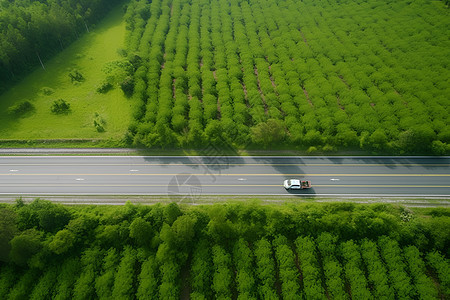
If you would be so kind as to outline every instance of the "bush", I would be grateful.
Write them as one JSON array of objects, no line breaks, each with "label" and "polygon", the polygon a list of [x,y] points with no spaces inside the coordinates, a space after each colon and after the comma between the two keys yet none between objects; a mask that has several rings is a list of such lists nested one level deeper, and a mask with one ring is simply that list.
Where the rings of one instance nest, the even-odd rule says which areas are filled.
[{"label": "bush", "polygon": [[10,242],[11,246],[11,250],[10,255],[12,262],[20,266],[26,266],[32,256],[38,252],[42,246],[40,240],[40,233],[34,229],[30,229],[21,233],[21,234],[14,237]]},{"label": "bush", "polygon": [[22,115],[28,112],[33,110],[34,108],[33,104],[30,101],[26,100],[19,103],[8,108],[8,113],[12,115],[16,115],[17,116]]},{"label": "bush", "polygon": [[194,298],[194,292],[197,297],[203,296],[205,298],[211,298],[212,292],[211,288],[212,286],[212,275],[213,269],[211,255],[211,251],[209,243],[206,239],[203,239],[198,242],[193,252],[193,256],[192,260],[191,271],[192,276],[191,279],[191,286],[193,293],[191,293],[191,297]]},{"label": "bush", "polygon": [[51,112],[55,114],[66,114],[70,112],[70,103],[69,103],[62,99],[59,99],[54,101],[51,108]]},{"label": "bush", "polygon": [[105,132],[106,120],[97,113],[95,113],[94,121],[94,127],[96,128],[97,132]]},{"label": "bush", "polygon": [[156,295],[158,288],[157,265],[155,261],[154,257],[151,256],[141,264],[141,271],[138,278],[139,284],[136,295],[137,299],[151,299],[156,298]]},{"label": "bush", "polygon": [[273,255],[272,248],[270,242],[263,238],[256,242],[255,245],[254,256],[255,254],[256,267],[255,272],[260,283],[258,287],[258,294],[262,300],[265,296],[267,299],[278,299],[276,293],[275,287],[276,277],[275,279],[276,274],[275,263]]},{"label": "bush", "polygon": [[285,131],[283,122],[279,120],[274,119],[270,119],[265,122],[259,124],[251,128],[252,140],[255,144],[262,145],[266,147],[270,145],[276,145],[280,143],[284,140],[285,135]]},{"label": "bush", "polygon": [[221,246],[215,245],[212,249],[213,262],[215,271],[212,277],[212,287],[215,294],[216,298],[223,299],[231,299],[231,288],[233,279],[233,275],[231,267],[231,257]]},{"label": "bush", "polygon": [[441,142],[441,141],[436,140],[434,141],[433,141],[431,146],[433,154],[436,155],[448,155],[450,152],[450,145],[446,143]]},{"label": "bush", "polygon": [[96,91],[99,93],[104,94],[108,92],[112,89],[113,89],[113,85],[109,82],[108,81],[104,81],[97,87]]},{"label": "bush", "polygon": [[136,291],[135,291],[133,283],[135,279],[134,276],[134,272],[136,261],[136,250],[129,246],[124,249],[122,257],[118,266],[117,271],[114,278],[114,283],[112,291],[112,299],[132,299]]},{"label": "bush", "polygon": [[81,270],[81,266],[80,262],[78,258],[68,258],[62,263],[60,272],[59,273],[54,288],[54,292],[55,296],[52,299],[56,300],[70,299],[73,290],[74,284],[77,280]]},{"label": "bush", "polygon": [[41,91],[43,95],[50,95],[54,93],[54,89],[53,89],[49,87],[44,87],[40,89],[42,90]]},{"label": "bush", "polygon": [[318,150],[316,147],[312,146],[310,146],[307,151],[308,154],[312,154],[317,152]]},{"label": "bush", "polygon": [[120,86],[125,95],[125,96],[130,97],[132,96],[134,89],[134,80],[131,76],[127,76],[120,84]]},{"label": "bush", "polygon": [[79,70],[74,69],[69,73],[69,77],[70,77],[72,83],[83,82],[85,79],[81,72],[77,71]]}]

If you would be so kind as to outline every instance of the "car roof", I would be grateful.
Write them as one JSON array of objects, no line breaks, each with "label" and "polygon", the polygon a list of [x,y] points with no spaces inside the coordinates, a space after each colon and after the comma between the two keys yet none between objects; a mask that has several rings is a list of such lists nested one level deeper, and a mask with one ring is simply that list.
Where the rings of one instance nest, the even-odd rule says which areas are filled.
[{"label": "car roof", "polygon": [[296,179],[290,179],[291,186],[292,185],[300,185],[300,180]]}]

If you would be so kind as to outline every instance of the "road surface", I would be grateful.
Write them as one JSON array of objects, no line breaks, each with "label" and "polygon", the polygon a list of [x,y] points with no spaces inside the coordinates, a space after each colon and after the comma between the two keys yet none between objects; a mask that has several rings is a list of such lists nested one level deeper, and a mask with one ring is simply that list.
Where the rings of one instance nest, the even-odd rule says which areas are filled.
[{"label": "road surface", "polygon": [[[264,195],[335,196],[402,196],[450,198],[450,157],[268,157],[159,157],[137,156],[0,156],[0,195],[20,196],[25,195],[204,195]],[[285,191],[281,183],[288,178],[308,179],[312,182],[312,189],[291,192]]]}]

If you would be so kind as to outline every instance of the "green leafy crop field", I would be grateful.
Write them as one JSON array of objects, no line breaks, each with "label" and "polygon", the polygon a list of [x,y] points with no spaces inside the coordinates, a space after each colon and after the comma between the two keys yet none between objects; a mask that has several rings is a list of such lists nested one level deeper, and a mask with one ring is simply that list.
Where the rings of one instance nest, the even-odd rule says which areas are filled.
[{"label": "green leafy crop field", "polygon": [[[41,68],[37,69],[0,96],[0,139],[4,140],[63,139],[107,139],[120,140],[124,135],[131,120],[133,100],[127,98],[119,87],[113,86],[105,94],[97,91],[110,74],[105,72],[115,62],[123,59],[118,50],[124,47],[125,29],[125,24],[121,7],[117,7],[99,24],[63,51],[44,64],[45,70]],[[52,111],[53,104],[61,98],[70,105],[68,109]],[[22,103],[29,103],[29,109],[22,105],[22,110],[15,107]],[[77,71],[82,76],[72,80],[69,74],[76,75]]]},{"label": "green leafy crop field", "polygon": [[410,209],[385,204],[369,205],[357,205],[348,203],[264,205],[253,203],[180,206],[174,203],[164,205],[138,206],[128,203],[123,206],[62,206],[40,199],[28,204],[19,201],[14,205],[0,205],[0,299],[440,299],[448,299],[450,290],[449,271],[449,208]]},{"label": "green leafy crop field", "polygon": [[135,111],[135,122],[129,127],[135,144],[151,147],[195,147],[220,141],[239,147],[274,147],[282,145],[311,152],[341,149],[358,149],[378,153],[449,153],[450,131],[449,117],[450,101],[450,24],[449,11],[444,2],[436,1],[382,0],[335,1],[299,0],[257,0],[253,1],[231,0],[158,0],[152,1],[134,0],[129,3],[125,18],[128,26],[127,47],[137,70],[134,75],[134,96],[140,104]]},{"label": "green leafy crop field", "polygon": [[[180,0],[131,0],[123,5],[124,13],[118,8],[100,25],[50,61],[45,62],[46,71],[39,69],[0,96],[0,145],[17,145],[19,140],[66,139],[92,139],[109,141],[109,145],[143,146],[148,148],[199,149],[213,145],[219,148],[289,150],[311,153],[359,152],[377,154],[423,154],[450,155],[450,13],[447,1],[409,0]],[[9,49],[0,68],[5,70],[0,78],[13,76],[14,67],[5,63],[14,53],[8,43],[20,43],[12,37],[14,31],[7,26],[5,49]],[[84,19],[75,17],[78,30],[83,29]],[[32,51],[26,51],[28,61],[37,59]],[[27,36],[26,26],[18,22],[21,32]]]}]

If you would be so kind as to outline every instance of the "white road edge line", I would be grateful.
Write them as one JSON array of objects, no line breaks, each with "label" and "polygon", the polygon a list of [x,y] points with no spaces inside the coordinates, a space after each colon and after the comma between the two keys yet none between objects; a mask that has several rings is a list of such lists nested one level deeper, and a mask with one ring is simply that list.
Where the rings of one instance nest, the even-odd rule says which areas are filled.
[{"label": "white road edge line", "polygon": [[[450,156],[224,156],[220,155],[221,158],[238,158],[242,159],[249,158],[283,158],[290,159],[294,158],[301,159],[307,159],[311,158],[315,159],[330,158],[336,158],[340,159],[347,158],[386,158],[391,159],[414,158],[420,159],[427,158],[439,158],[450,159]],[[84,158],[88,157],[97,158],[130,158],[200,158],[215,157],[214,155],[210,156],[141,156],[137,155],[133,156],[110,155],[112,156],[94,155],[84,155],[80,156],[72,155],[53,155],[48,156],[36,155],[19,155],[21,156],[0,155],[0,158],[18,158],[18,159],[26,157],[27,158],[63,158],[67,157],[76,158]]]},{"label": "white road edge line", "polygon": [[[419,198],[439,198],[447,200],[450,200],[450,195],[422,195],[400,194],[291,194],[287,193],[281,194],[247,194],[243,193],[237,194],[221,194],[205,193],[198,196],[277,196],[296,197],[300,196],[304,197],[327,196],[352,198],[357,197],[373,198],[384,197],[396,197]],[[169,196],[169,193],[136,193],[132,194],[112,193],[72,193],[68,194],[54,193],[13,193],[15,194],[7,193],[0,193],[0,195],[9,196],[13,197],[19,195],[23,196],[24,195],[32,196],[36,195],[61,196]]]}]

